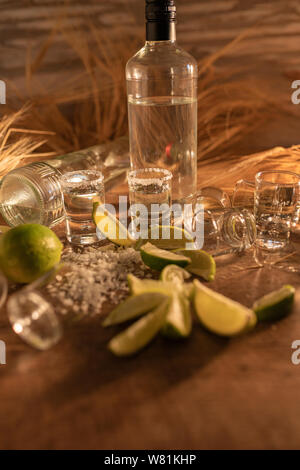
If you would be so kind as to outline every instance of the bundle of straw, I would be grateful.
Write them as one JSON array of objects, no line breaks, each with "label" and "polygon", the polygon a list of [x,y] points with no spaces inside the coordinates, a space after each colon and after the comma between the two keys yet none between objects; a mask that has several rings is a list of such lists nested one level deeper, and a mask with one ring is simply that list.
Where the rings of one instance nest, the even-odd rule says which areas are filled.
[{"label": "bundle of straw", "polygon": [[[93,22],[87,22],[85,30],[60,20],[35,56],[28,50],[25,68],[27,95],[23,95],[12,83],[8,82],[8,89],[13,90],[18,99],[14,105],[7,109],[7,115],[0,121],[0,176],[31,158],[43,159],[47,156],[62,154],[114,139],[127,133],[127,113],[126,86],[124,72],[126,62],[142,43],[142,38],[134,36],[119,29],[108,36],[94,26]],[[215,62],[230,49],[235,48],[242,37],[236,39],[221,51],[199,62],[199,111],[198,115],[199,169],[205,169],[205,181],[216,182],[216,172],[227,173],[225,184],[251,163],[255,166],[260,157],[256,156],[250,157],[225,159],[226,152],[230,155],[234,144],[261,123],[272,110],[273,105],[258,83],[250,85],[247,81],[239,77],[239,71],[216,72]],[[48,84],[46,88],[38,78],[38,73],[42,70],[45,57],[58,36],[82,64],[82,71],[67,78],[64,82]],[[27,131],[27,135],[12,142],[8,139],[16,131],[15,122],[22,126],[16,130],[22,132],[29,128],[34,130]],[[292,150],[290,156],[298,162],[299,150]],[[45,139],[36,140],[37,134],[47,134]]]}]

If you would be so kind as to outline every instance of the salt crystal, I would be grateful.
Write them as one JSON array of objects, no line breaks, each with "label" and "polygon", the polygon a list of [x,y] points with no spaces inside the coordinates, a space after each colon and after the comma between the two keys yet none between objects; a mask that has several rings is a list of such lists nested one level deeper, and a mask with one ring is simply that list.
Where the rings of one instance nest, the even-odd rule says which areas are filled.
[{"label": "salt crystal", "polygon": [[109,245],[105,250],[92,247],[87,247],[83,252],[75,252],[72,248],[68,248],[63,254],[62,261],[71,269],[62,275],[57,275],[53,283],[47,286],[48,293],[53,297],[57,311],[66,314],[66,308],[76,313],[80,313],[96,315],[101,313],[103,304],[108,301],[116,304],[125,298],[128,293],[127,275],[131,273],[141,278],[147,277],[148,278],[152,277],[151,271],[145,266],[140,257],[140,253],[132,248],[117,248],[113,245]]}]

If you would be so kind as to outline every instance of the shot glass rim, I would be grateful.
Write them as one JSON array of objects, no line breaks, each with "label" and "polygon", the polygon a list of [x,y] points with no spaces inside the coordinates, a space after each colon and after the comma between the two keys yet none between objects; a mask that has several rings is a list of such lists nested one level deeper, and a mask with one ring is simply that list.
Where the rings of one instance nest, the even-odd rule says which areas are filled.
[{"label": "shot glass rim", "polygon": [[[300,175],[297,173],[286,170],[265,170],[258,172],[255,176],[255,180],[256,184],[260,184],[264,183],[269,185],[278,186],[289,187],[300,186]],[[262,176],[267,174],[271,175],[272,174],[282,174],[293,176],[297,181],[287,183],[279,182],[274,182],[262,179]]]},{"label": "shot glass rim", "polygon": [[[172,172],[166,169],[160,168],[155,167],[157,168],[152,167],[154,168],[147,168],[131,170],[128,173],[127,180],[128,178],[128,184],[134,184],[138,183],[143,184],[149,184],[153,181],[155,180],[159,180],[162,184],[165,183],[169,182],[172,180],[173,176]],[[142,173],[147,173],[150,172],[157,173],[161,173],[165,176],[161,177],[157,176],[158,177],[140,178],[138,175]]]},{"label": "shot glass rim", "polygon": [[[104,176],[102,172],[98,170],[76,170],[78,171],[74,171],[68,172],[62,175],[60,179],[60,183],[62,187],[62,189],[68,188],[70,187],[75,188],[85,183],[92,184],[103,183],[104,179]],[[84,181],[75,181],[73,182],[67,179],[77,174],[95,175],[94,176],[94,177],[95,178]]]}]

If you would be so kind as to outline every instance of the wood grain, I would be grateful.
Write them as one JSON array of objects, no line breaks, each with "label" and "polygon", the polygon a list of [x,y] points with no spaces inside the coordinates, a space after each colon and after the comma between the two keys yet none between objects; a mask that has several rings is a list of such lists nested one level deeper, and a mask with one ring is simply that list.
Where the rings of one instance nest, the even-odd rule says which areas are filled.
[{"label": "wood grain", "polygon": [[[177,0],[178,12],[178,42],[198,59],[203,59],[220,50],[241,33],[247,30],[247,39],[241,41],[216,63],[219,72],[239,69],[241,75],[251,81],[261,77],[266,83],[271,102],[275,96],[292,116],[278,112],[270,122],[266,122],[264,126],[237,148],[232,148],[232,153],[250,153],[278,145],[288,146],[299,143],[299,130],[300,108],[291,104],[291,83],[300,77],[300,59],[299,48],[300,24],[299,20],[300,6],[297,0],[286,1],[278,0],[220,0],[212,2],[208,0]],[[63,13],[67,14],[73,24],[79,24],[81,28],[86,28],[87,22],[92,19],[97,27],[112,37],[120,24],[131,34],[144,37],[144,2],[140,0],[72,0],[68,9],[64,8],[65,2],[61,0],[31,0],[21,1],[0,1],[0,79],[10,81],[26,97],[25,63],[29,60],[33,61],[47,41],[58,19]],[[71,76],[82,70],[82,64],[61,38],[54,35],[52,43],[43,60],[42,65],[36,73],[43,89],[53,89],[57,83],[59,87]],[[11,91],[7,97],[8,104],[14,101],[15,92]]]},{"label": "wood grain", "polygon": [[249,255],[228,262],[218,262],[218,277],[211,287],[248,306],[259,296],[288,282],[297,287],[297,303],[291,316],[274,325],[259,326],[252,334],[232,340],[222,339],[205,332],[199,325],[195,323],[192,337],[185,341],[172,342],[159,338],[143,352],[130,359],[117,359],[105,348],[108,341],[119,329],[102,329],[99,318],[88,318],[67,330],[61,343],[48,352],[39,353],[22,343],[12,332],[3,311],[1,316],[0,337],[7,342],[7,366],[0,366],[1,383],[0,392],[0,449],[7,449],[202,449],[300,449],[299,400],[300,368],[291,363],[291,343],[300,337],[300,277],[279,271],[263,269],[247,270],[253,263],[253,258]]},{"label": "wood grain", "polygon": [[[217,50],[247,28],[252,27],[251,40],[245,47],[241,46],[234,54],[236,58],[247,60],[255,55],[255,59],[261,58],[265,61],[272,60],[282,60],[286,63],[299,64],[298,44],[300,31],[299,18],[300,8],[298,2],[276,0],[270,1],[220,0],[215,2],[192,0],[177,0],[178,12],[178,38],[180,43],[188,49],[197,57],[201,57]],[[144,18],[144,2],[140,0],[113,0],[109,2],[101,0],[76,0],[71,2],[71,7],[67,10],[63,7],[65,2],[61,0],[1,1],[0,6],[0,23],[1,53],[0,72],[3,77],[17,78],[24,75],[24,58],[28,45],[34,52],[48,36],[58,18],[66,11],[68,12],[68,17],[84,26],[85,22],[92,18],[99,28],[107,29],[108,35],[118,25],[126,26],[133,32],[143,30]],[[58,74],[64,67],[64,62],[67,58],[63,43],[58,41],[53,52],[45,62],[54,65],[53,73]]]}]

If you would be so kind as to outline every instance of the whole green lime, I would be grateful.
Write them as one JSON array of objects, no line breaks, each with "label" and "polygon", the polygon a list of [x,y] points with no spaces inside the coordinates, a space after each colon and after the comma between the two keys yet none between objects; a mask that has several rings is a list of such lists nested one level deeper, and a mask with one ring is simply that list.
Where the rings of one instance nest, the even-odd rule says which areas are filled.
[{"label": "whole green lime", "polygon": [[18,283],[30,283],[52,268],[56,264],[60,261],[61,254],[63,246],[59,239],[53,231],[45,226],[37,224],[24,224],[11,229],[0,237],[0,268],[9,280]]}]

